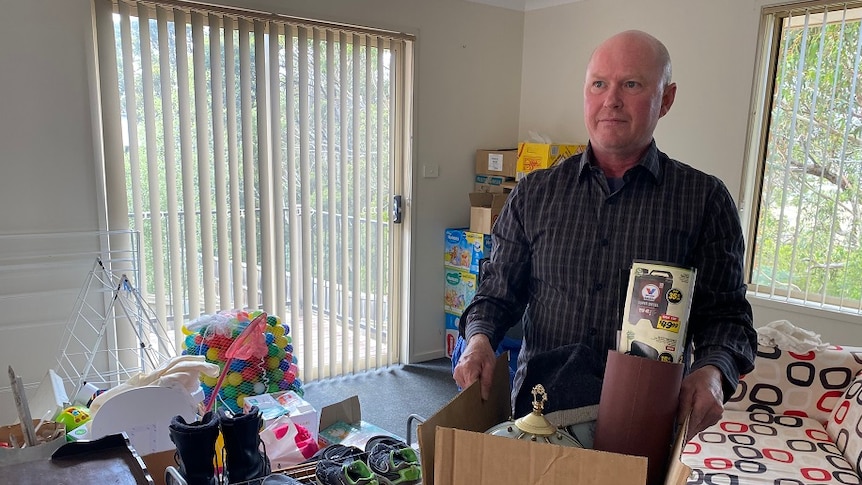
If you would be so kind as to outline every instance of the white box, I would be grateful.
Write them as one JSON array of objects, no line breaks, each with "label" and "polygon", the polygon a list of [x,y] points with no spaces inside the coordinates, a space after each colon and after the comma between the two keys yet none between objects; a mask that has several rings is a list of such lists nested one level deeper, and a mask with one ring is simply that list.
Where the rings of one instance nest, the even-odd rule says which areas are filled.
[{"label": "white box", "polygon": [[303,426],[311,434],[315,441],[318,437],[319,425],[319,416],[317,410],[310,404],[293,391],[285,391],[275,393],[244,397],[244,409],[247,413],[252,406],[257,406],[261,413],[264,420],[264,425],[268,426],[275,419],[282,415],[287,414],[295,424]]}]

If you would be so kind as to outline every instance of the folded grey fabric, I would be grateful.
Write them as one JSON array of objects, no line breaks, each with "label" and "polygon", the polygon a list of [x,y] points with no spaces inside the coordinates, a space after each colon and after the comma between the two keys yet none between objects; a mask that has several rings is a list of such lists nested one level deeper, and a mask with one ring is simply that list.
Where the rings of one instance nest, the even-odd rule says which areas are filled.
[{"label": "folded grey fabric", "polygon": [[564,426],[595,420],[601,394],[603,375],[603,362],[590,347],[582,344],[571,344],[538,354],[528,361],[524,380],[515,401],[515,417],[522,417],[533,410],[532,388],[539,383],[544,387],[548,398],[543,412],[547,417],[554,416],[552,423],[558,426]]}]

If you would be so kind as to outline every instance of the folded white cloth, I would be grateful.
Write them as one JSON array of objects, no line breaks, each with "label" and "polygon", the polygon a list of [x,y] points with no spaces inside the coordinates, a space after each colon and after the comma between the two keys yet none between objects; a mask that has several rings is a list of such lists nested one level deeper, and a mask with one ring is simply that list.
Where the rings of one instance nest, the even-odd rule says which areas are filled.
[{"label": "folded white cloth", "polygon": [[786,320],[778,320],[769,323],[756,329],[758,337],[758,344],[766,346],[777,347],[780,349],[800,353],[805,353],[814,350],[825,350],[829,345],[829,343],[823,342],[820,335],[816,333],[796,326]]},{"label": "folded white cloth", "polygon": [[150,385],[186,390],[191,396],[200,386],[200,373],[213,378],[218,377],[220,370],[219,365],[205,361],[205,356],[189,355],[180,355],[168,360],[157,369],[148,374],[140,373],[132,377],[124,383],[97,396],[90,405],[90,415],[94,416],[99,407],[110,398],[129,389]]}]

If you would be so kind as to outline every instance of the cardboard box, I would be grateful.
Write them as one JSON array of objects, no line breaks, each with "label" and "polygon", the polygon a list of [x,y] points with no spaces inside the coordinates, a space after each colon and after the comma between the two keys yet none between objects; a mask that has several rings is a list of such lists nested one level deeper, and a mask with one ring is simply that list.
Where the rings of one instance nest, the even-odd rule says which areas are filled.
[{"label": "cardboard box", "polygon": [[492,193],[474,192],[469,194],[469,198],[471,206],[470,219],[470,231],[478,233],[489,234],[506,201],[508,194],[502,193]]},{"label": "cardboard box", "polygon": [[444,310],[455,315],[461,315],[476,293],[477,287],[477,275],[457,269],[445,268],[444,277]]},{"label": "cardboard box", "polygon": [[377,435],[389,435],[404,442],[404,438],[361,419],[361,410],[358,396],[353,396],[340,402],[326,406],[321,410],[318,439],[319,444],[321,448],[335,443],[339,443],[348,446],[355,446],[363,450],[368,439]]},{"label": "cardboard box", "polygon": [[446,312],[445,315],[445,339],[446,357],[451,359],[453,354],[454,348],[458,338],[459,332],[458,324],[459,325],[460,316]]},{"label": "cardboard box", "polygon": [[[486,435],[484,431],[510,418],[510,394],[506,353],[497,360],[490,398],[482,401],[478,382],[468,387],[434,415],[419,426],[418,434],[422,459],[423,483],[427,485],[473,485],[523,484],[558,485],[576,483],[580,485],[645,485],[647,478],[647,460],[642,457],[553,445]],[[681,439],[677,439],[671,454],[674,458],[664,481],[664,485],[684,485],[692,471],[678,460],[683,444]]]},{"label": "cardboard box", "polygon": [[475,174],[474,192],[507,193],[514,189],[516,182],[514,178],[509,177]]},{"label": "cardboard box", "polygon": [[476,161],[475,174],[481,174],[514,178],[516,175],[516,171],[518,156],[518,150],[514,148],[510,149],[487,150],[481,149],[476,151]]},{"label": "cardboard box", "polygon": [[528,142],[519,143],[517,163],[516,168],[516,180],[520,180],[529,173],[536,170],[549,168],[553,166],[557,163],[585,150],[587,145],[557,144],[534,143]]},{"label": "cardboard box", "polygon": [[315,440],[317,440],[319,423],[318,414],[314,407],[293,391],[283,391],[275,393],[244,397],[244,412],[249,412],[252,406],[257,406],[267,427],[275,419],[285,414],[289,416],[292,422],[305,428]]},{"label": "cardboard box", "polygon": [[444,253],[444,266],[465,271],[475,274],[479,273],[479,260],[490,257],[491,247],[491,235],[470,231],[466,228],[450,228],[445,230]]},{"label": "cardboard box", "polygon": [[0,447],[0,465],[15,465],[32,461],[49,459],[56,450],[66,442],[64,425],[53,421],[46,421],[39,427],[40,420],[32,420],[34,428],[38,427],[36,432],[37,444],[33,446],[24,446],[25,442],[24,433],[20,423],[0,427],[0,442],[4,443],[4,447]]}]

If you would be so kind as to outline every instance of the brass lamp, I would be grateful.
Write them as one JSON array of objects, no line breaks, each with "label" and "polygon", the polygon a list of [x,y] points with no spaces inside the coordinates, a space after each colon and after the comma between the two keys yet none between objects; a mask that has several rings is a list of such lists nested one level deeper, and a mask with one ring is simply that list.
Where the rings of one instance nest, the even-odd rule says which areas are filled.
[{"label": "brass lamp", "polygon": [[528,414],[513,421],[507,421],[494,426],[486,431],[487,434],[517,439],[528,440],[571,447],[583,448],[582,444],[570,434],[552,425],[543,414],[544,405],[547,400],[547,394],[542,384],[535,385],[531,392],[533,396],[533,410]]}]

